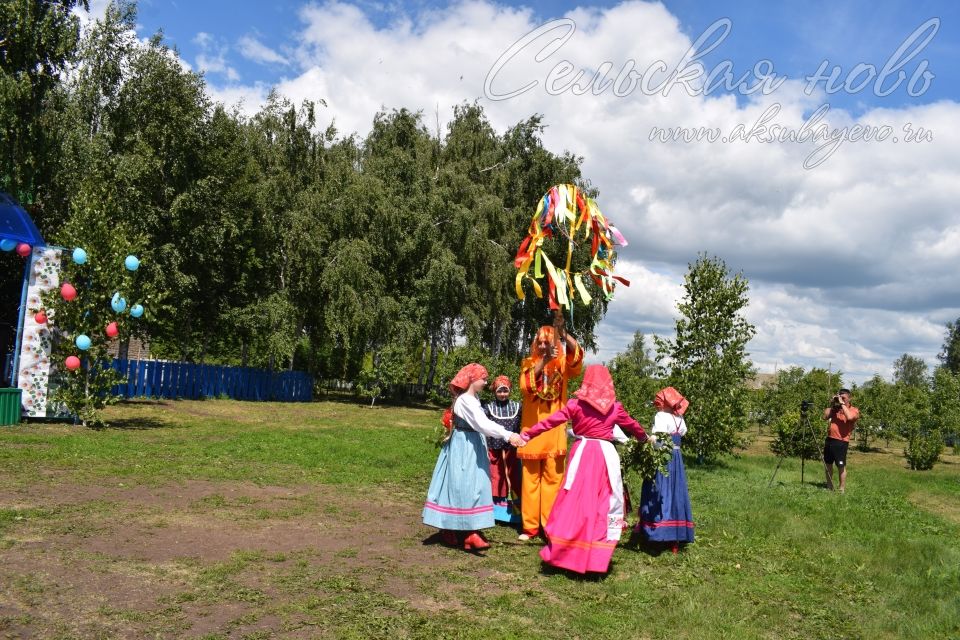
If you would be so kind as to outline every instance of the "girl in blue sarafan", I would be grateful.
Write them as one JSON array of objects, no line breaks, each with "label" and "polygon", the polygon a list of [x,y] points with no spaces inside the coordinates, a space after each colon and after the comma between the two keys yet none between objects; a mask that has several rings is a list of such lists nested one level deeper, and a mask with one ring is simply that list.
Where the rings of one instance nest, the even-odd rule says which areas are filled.
[{"label": "girl in blue sarafan", "polygon": [[644,480],[641,494],[640,521],[635,528],[650,542],[672,543],[673,552],[677,553],[680,543],[692,543],[694,539],[694,525],[683,460],[680,448],[681,438],[688,432],[683,416],[690,402],[671,386],[658,391],[653,404],[658,409],[652,429],[654,434],[667,433],[672,440],[673,452],[667,468],[667,476],[658,471],[653,481]]},{"label": "girl in blue sarafan", "polygon": [[490,547],[479,530],[494,527],[494,509],[491,482],[489,456],[484,437],[501,439],[517,446],[524,444],[520,436],[505,429],[484,414],[478,395],[487,383],[487,371],[481,364],[471,363],[462,368],[450,383],[449,388],[453,398],[451,427],[447,438],[443,444],[434,470],[423,511],[423,523],[440,529],[441,537],[446,544],[461,547],[469,551],[481,550]]}]

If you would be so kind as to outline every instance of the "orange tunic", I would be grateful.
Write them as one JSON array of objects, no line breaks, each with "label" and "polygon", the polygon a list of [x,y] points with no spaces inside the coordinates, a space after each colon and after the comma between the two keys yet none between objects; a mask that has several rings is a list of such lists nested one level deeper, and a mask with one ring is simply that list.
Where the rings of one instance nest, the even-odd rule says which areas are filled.
[{"label": "orange tunic", "polygon": [[[525,358],[521,365],[520,382],[523,399],[521,418],[521,433],[526,431],[539,421],[547,417],[564,406],[568,396],[568,380],[582,374],[584,352],[578,344],[574,353],[568,360],[565,348],[557,358],[558,366],[552,378],[547,380],[547,384],[534,378],[534,369],[536,360],[533,356]],[[561,425],[533,438],[526,446],[517,450],[518,458],[528,460],[552,458],[566,456],[567,440],[565,425]]]}]

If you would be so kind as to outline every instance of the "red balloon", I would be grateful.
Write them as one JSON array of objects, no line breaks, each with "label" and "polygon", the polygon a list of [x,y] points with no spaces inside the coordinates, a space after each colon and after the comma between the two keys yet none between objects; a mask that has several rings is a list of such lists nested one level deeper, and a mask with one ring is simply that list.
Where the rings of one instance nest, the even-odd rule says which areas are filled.
[{"label": "red balloon", "polygon": [[77,292],[75,288],[69,283],[64,283],[61,287],[60,292],[63,299],[67,301],[71,301],[76,298]]},{"label": "red balloon", "polygon": [[71,355],[66,358],[65,363],[67,369],[71,371],[75,371],[79,368],[81,363],[79,358]]},{"label": "red balloon", "polygon": [[105,327],[105,332],[108,337],[113,338],[117,336],[119,332],[118,327],[116,322],[111,322]]},{"label": "red balloon", "polygon": [[47,321],[47,317],[44,311],[38,311],[34,317],[35,322],[39,324],[45,324]]},{"label": "red balloon", "polygon": [[19,243],[16,248],[16,252],[22,257],[25,257],[29,256],[32,250],[31,246],[25,243]]}]

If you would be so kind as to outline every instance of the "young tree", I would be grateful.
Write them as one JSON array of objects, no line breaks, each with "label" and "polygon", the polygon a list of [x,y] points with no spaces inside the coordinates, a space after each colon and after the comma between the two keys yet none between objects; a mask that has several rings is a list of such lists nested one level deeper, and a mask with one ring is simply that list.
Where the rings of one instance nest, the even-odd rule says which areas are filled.
[{"label": "young tree", "polygon": [[933,382],[930,397],[930,412],[929,429],[932,435],[941,442],[953,443],[956,448],[958,430],[960,432],[960,377],[945,367],[939,367],[934,371]]},{"label": "young tree", "polygon": [[954,374],[944,367],[938,367],[934,372],[931,396],[931,426],[945,435],[955,437],[960,427],[960,375]]},{"label": "young tree", "polygon": [[807,372],[801,367],[791,367],[780,371],[775,385],[764,393],[759,419],[762,424],[770,426],[775,439],[770,448],[778,455],[817,458],[825,435],[826,425],[822,419],[822,411],[841,384],[841,372],[832,373],[822,368],[814,368]]},{"label": "young tree", "polygon": [[[48,314],[52,340],[51,359],[54,365],[56,383],[52,389],[52,401],[61,403],[86,426],[102,426],[101,409],[119,399],[112,388],[123,379],[112,367],[108,349],[112,340],[123,340],[138,332],[140,320],[131,315],[132,306],[139,303],[149,315],[157,298],[137,271],[124,267],[127,255],[141,255],[147,240],[124,225],[113,223],[109,210],[111,203],[108,194],[96,191],[80,195],[76,209],[58,237],[63,245],[83,248],[87,255],[86,263],[78,264],[67,255],[63,257],[60,275],[61,283],[70,283],[78,293],[73,300],[66,301],[56,289],[43,294],[43,304]],[[79,369],[70,372],[64,364],[69,356],[79,357],[82,363]],[[125,301],[124,308],[118,310],[111,305],[115,292]],[[85,350],[77,341],[80,336],[88,337],[89,345]],[[112,323],[116,329],[116,336],[106,333]]]},{"label": "young tree", "polygon": [[861,416],[857,424],[855,434],[860,448],[864,450],[869,449],[869,436],[883,437],[889,446],[890,439],[893,434],[897,411],[896,404],[895,388],[878,374],[855,390],[855,402],[860,410]]},{"label": "young tree", "polygon": [[921,358],[904,353],[901,357],[894,361],[893,365],[894,371],[894,383],[902,384],[919,388],[928,388],[929,384],[927,364]]},{"label": "young tree", "polygon": [[750,376],[752,366],[745,347],[755,333],[755,329],[742,314],[748,303],[748,280],[740,273],[732,275],[722,259],[701,254],[690,267],[685,277],[685,295],[679,306],[681,316],[676,323],[676,337],[672,340],[656,338],[658,359],[666,360],[669,368],[668,383],[676,388],[690,400],[690,412],[687,418],[689,446],[699,460],[707,460],[732,451],[737,442],[737,433],[746,426],[747,402],[746,379]]},{"label": "young tree", "polygon": [[406,377],[405,365],[406,355],[401,345],[387,344],[371,357],[365,364],[358,377],[358,386],[360,394],[371,399],[371,408],[375,405],[377,399],[383,397],[391,387],[404,381]]},{"label": "young tree", "polygon": [[643,422],[642,418],[649,420],[653,413],[650,403],[660,387],[660,380],[656,377],[657,367],[647,346],[644,334],[639,330],[634,333],[633,340],[625,351],[614,357],[609,366],[610,373],[615,385],[617,397],[632,415]]}]

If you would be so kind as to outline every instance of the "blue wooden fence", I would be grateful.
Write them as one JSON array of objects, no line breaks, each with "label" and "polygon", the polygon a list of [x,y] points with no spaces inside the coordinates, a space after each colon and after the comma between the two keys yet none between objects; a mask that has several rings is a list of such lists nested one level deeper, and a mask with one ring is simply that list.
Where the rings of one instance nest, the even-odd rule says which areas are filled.
[{"label": "blue wooden fence", "polygon": [[300,371],[271,372],[252,368],[195,364],[191,363],[148,360],[127,360],[113,359],[113,368],[126,378],[128,382],[114,388],[114,392],[127,398],[147,397],[197,399],[208,397],[227,397],[240,400],[265,401],[308,402],[312,400],[313,390],[313,379],[311,375]]}]

